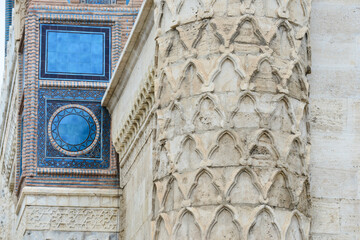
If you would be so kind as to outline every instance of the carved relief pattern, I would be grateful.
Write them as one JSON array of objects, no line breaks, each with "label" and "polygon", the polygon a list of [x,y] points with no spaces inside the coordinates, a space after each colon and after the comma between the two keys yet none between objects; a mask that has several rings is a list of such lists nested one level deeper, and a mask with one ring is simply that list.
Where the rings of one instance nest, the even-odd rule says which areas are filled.
[{"label": "carved relief pattern", "polygon": [[114,142],[114,146],[120,157],[120,161],[124,158],[124,154],[126,154],[129,149],[129,146],[133,143],[136,136],[139,132],[140,128],[147,122],[149,117],[151,113],[154,102],[154,76],[153,69],[150,69],[148,73],[146,73],[145,79],[142,87],[136,99],[132,109],[123,123],[120,124],[122,127],[116,135],[117,137]]},{"label": "carved relief pattern", "polygon": [[311,1],[299,0],[158,0],[156,5],[158,57],[154,90],[157,109],[157,143],[154,172],[153,211],[153,239],[309,239],[310,218],[308,214],[308,192],[309,132],[307,117],[309,86],[306,75],[310,70],[311,61],[308,30]]},{"label": "carved relief pattern", "polygon": [[24,215],[26,223],[28,229],[35,230],[70,231],[99,231],[116,232],[118,229],[118,216],[119,214],[118,209],[108,208],[88,208],[50,207],[30,206],[26,208]]}]

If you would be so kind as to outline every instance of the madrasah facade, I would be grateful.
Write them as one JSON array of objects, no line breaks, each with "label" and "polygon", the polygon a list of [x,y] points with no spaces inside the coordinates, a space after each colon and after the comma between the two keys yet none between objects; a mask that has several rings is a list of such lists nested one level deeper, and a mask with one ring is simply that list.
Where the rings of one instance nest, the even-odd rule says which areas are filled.
[{"label": "madrasah facade", "polygon": [[1,89],[0,122],[0,240],[130,240],[134,239],[179,240],[356,240],[360,238],[360,2],[355,0],[62,0],[6,0],[6,46],[5,71]]}]

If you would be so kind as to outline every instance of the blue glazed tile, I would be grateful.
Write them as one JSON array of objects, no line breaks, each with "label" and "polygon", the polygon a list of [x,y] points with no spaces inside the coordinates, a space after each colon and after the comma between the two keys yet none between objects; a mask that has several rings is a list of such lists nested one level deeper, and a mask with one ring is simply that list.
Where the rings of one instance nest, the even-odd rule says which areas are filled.
[{"label": "blue glazed tile", "polygon": [[[104,92],[101,90],[76,90],[68,91],[68,89],[39,89],[38,122],[38,167],[55,168],[99,169],[107,169],[110,165],[110,118],[106,109],[101,106],[101,102]],[[95,145],[91,146],[91,150],[81,155],[71,156],[59,151],[50,141],[50,134],[58,146],[65,150],[72,152],[82,151],[90,146],[93,142],[96,135],[95,133],[94,118],[99,122],[100,129],[100,136]],[[91,111],[91,115],[79,108],[75,107],[67,107],[69,104],[81,106]],[[51,133],[48,132],[50,117],[55,116],[50,126]]]},{"label": "blue glazed tile", "polygon": [[107,27],[74,26],[65,25],[41,24],[41,47],[40,54],[41,56],[40,79],[53,79],[59,78],[67,80],[88,80],[107,81],[111,78],[109,69],[110,65],[110,39],[111,29]]}]

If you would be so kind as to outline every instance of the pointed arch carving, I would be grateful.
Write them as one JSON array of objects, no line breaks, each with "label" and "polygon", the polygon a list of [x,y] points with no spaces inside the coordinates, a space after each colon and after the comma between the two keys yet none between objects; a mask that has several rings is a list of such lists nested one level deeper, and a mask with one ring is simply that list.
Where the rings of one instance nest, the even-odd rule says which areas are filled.
[{"label": "pointed arch carving", "polygon": [[231,36],[230,43],[247,44],[266,45],[267,43],[263,35],[255,18],[248,16],[244,16],[240,21],[237,26],[235,33]]},{"label": "pointed arch carving", "polygon": [[308,211],[310,203],[310,192],[309,187],[310,185],[308,180],[305,180],[303,184],[301,193],[299,194],[297,206],[297,210],[302,213],[306,215],[308,214]]},{"label": "pointed arch carving", "polygon": [[286,96],[282,96],[276,101],[277,103],[275,108],[270,117],[270,126],[271,130],[276,131],[290,132],[294,132],[295,119],[293,111],[289,100]]},{"label": "pointed arch carving", "polygon": [[191,201],[193,206],[201,206],[206,205],[217,204],[218,198],[220,196],[221,192],[218,186],[214,183],[213,178],[213,176],[208,169],[201,169],[196,176],[194,182],[191,187],[189,193],[189,197],[187,198],[191,199]]},{"label": "pointed arch carving", "polygon": [[288,154],[287,155],[286,162],[289,166],[291,170],[297,173],[302,173],[304,169],[305,166],[303,154],[303,145],[301,141],[298,137],[295,137],[291,143]]},{"label": "pointed arch carving", "polygon": [[261,185],[256,174],[250,169],[246,167],[237,172],[232,183],[229,187],[226,193],[226,198],[229,199],[231,204],[238,203],[246,203],[255,204],[259,202],[260,198],[263,198],[263,193]]},{"label": "pointed arch carving", "polygon": [[178,83],[177,90],[181,93],[182,97],[191,96],[198,94],[201,92],[201,87],[203,86],[204,82],[204,77],[200,72],[195,61],[188,61],[185,66]]},{"label": "pointed arch carving", "polygon": [[177,218],[177,222],[175,226],[173,231],[174,235],[174,240],[182,240],[186,239],[189,240],[193,240],[202,239],[202,232],[201,227],[196,220],[195,215],[192,211],[187,208],[183,209],[179,212],[179,217]]},{"label": "pointed arch carving", "polygon": [[269,57],[265,57],[259,60],[257,68],[253,73],[250,78],[250,89],[259,92],[267,92],[276,93],[278,90],[279,85],[281,85],[282,79],[280,75],[276,69],[273,66]]},{"label": "pointed arch carving", "polygon": [[281,238],[279,227],[275,221],[274,216],[272,210],[268,207],[262,207],[258,213],[257,213],[254,221],[249,229],[248,236],[248,240],[258,240],[262,239],[273,240],[280,240]]},{"label": "pointed arch carving", "polygon": [[302,68],[299,62],[297,62],[296,64],[295,62],[293,69],[292,68],[292,73],[288,79],[287,78],[286,84],[287,90],[290,96],[292,96],[295,98],[302,100],[302,99],[306,99],[308,92],[308,88],[307,83],[304,76],[305,76]]},{"label": "pointed arch carving", "polygon": [[186,45],[182,40],[180,37],[180,32],[176,29],[172,30],[167,33],[171,36],[164,38],[166,39],[159,38],[159,43],[160,52],[163,53],[164,57],[167,58],[167,61],[171,62],[176,60],[179,56],[182,56],[189,50]]},{"label": "pointed arch carving", "polygon": [[184,116],[184,111],[180,104],[178,102],[174,101],[169,105],[169,111],[168,116],[165,122],[164,129],[168,131],[170,136],[181,134],[184,129],[186,125],[186,120]]},{"label": "pointed arch carving", "polygon": [[156,221],[155,226],[155,232],[154,239],[157,240],[169,239],[169,236],[171,236],[171,228],[169,225],[170,222],[166,214],[161,214]]},{"label": "pointed arch carving", "polygon": [[178,171],[181,172],[189,170],[193,170],[197,169],[200,165],[201,161],[204,157],[203,153],[199,150],[197,143],[194,138],[189,135],[188,135],[182,140],[181,145],[181,150],[179,154],[178,155],[177,160],[176,162]]},{"label": "pointed arch carving", "polygon": [[199,100],[197,105],[197,109],[195,113],[192,121],[198,130],[207,130],[215,128],[220,127],[223,119],[224,119],[224,116],[220,109],[215,103],[214,98],[208,94],[204,94]]},{"label": "pointed arch carving", "polygon": [[242,128],[258,128],[260,124],[262,117],[262,116],[259,110],[258,110],[255,97],[249,93],[244,93],[239,99],[237,106],[231,114],[230,118],[234,127],[237,128],[241,127]]},{"label": "pointed arch carving", "polygon": [[162,208],[165,212],[169,212],[176,209],[180,209],[181,208],[181,204],[184,199],[184,195],[180,188],[179,187],[177,179],[173,176],[171,176],[167,184],[165,192],[162,203]]},{"label": "pointed arch carving", "polygon": [[241,227],[239,223],[236,219],[234,210],[227,206],[223,206],[219,208],[219,209],[216,213],[214,218],[208,229],[206,237],[206,239],[213,240],[223,239],[240,240],[241,238]]},{"label": "pointed arch carving", "polygon": [[214,84],[214,90],[220,92],[233,91],[238,89],[240,85],[240,81],[244,79],[245,77],[245,73],[239,67],[241,66],[240,63],[236,57],[231,55],[226,55],[218,61],[216,70],[210,75],[212,76],[210,79],[210,84]]},{"label": "pointed arch carving", "polygon": [[280,155],[279,154],[275,147],[274,140],[272,136],[268,130],[262,130],[258,135],[256,143],[250,149],[250,157],[258,161],[259,163],[260,164],[265,163],[270,161],[271,162],[275,163],[278,159]]},{"label": "pointed arch carving", "polygon": [[242,152],[243,152],[240,147],[237,143],[237,141],[235,137],[232,133],[228,131],[223,131],[225,132],[220,133],[217,139],[216,144],[212,149],[209,154],[209,158],[212,162],[212,166],[235,166],[239,165],[242,156]]},{"label": "pointed arch carving", "polygon": [[301,138],[304,142],[305,143],[310,143],[310,130],[309,115],[309,111],[307,102],[304,106],[302,113],[303,114],[300,121],[299,125],[300,135],[301,133]]},{"label": "pointed arch carving", "polygon": [[301,62],[305,69],[305,74],[310,74],[311,72],[311,64],[312,60],[311,56],[311,52],[310,33],[308,28],[305,27],[303,28],[297,32],[296,39],[302,42],[299,44],[298,50],[297,52],[300,58],[299,61],[301,61]]},{"label": "pointed arch carving", "polygon": [[271,181],[271,185],[268,190],[267,193],[268,204],[271,206],[290,209],[293,205],[293,195],[291,191],[288,178],[286,174],[282,171],[277,171],[274,175]]},{"label": "pointed arch carving", "polygon": [[167,68],[161,72],[160,77],[159,85],[157,93],[158,99],[162,99],[164,101],[168,100],[173,98],[174,95],[176,90],[175,85],[171,71]]},{"label": "pointed arch carving", "polygon": [[170,159],[168,152],[166,141],[161,141],[160,144],[158,152],[158,157],[155,166],[154,171],[155,169],[155,177],[160,179],[161,178],[165,176],[169,173],[171,168],[172,162]]},{"label": "pointed arch carving", "polygon": [[290,59],[290,57],[293,53],[294,50],[295,52],[295,41],[292,32],[293,31],[291,26],[288,21],[284,20],[286,21],[281,21],[277,23],[276,27],[277,28],[272,31],[272,37],[270,43],[270,48],[274,50],[273,55],[285,59]]},{"label": "pointed arch carving", "polygon": [[159,14],[158,25],[158,26],[164,33],[170,30],[171,23],[173,22],[173,18],[174,14],[172,11],[172,6],[168,6],[169,2],[163,0],[160,4],[161,4],[161,14]]},{"label": "pointed arch carving", "polygon": [[305,240],[304,233],[304,232],[301,226],[301,217],[297,211],[294,211],[294,212],[291,218],[290,223],[287,229],[285,239],[288,240]]}]

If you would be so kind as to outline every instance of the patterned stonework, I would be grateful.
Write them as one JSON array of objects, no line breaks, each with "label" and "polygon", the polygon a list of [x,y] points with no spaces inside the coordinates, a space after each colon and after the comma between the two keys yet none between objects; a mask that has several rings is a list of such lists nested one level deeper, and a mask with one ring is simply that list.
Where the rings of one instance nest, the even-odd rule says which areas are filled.
[{"label": "patterned stonework", "polygon": [[155,95],[158,106],[157,117],[157,158],[154,169],[153,214],[153,239],[247,239],[251,240],[268,239],[308,239],[310,220],[308,212],[308,173],[309,151],[308,103],[309,87],[306,76],[310,69],[310,52],[308,28],[311,0],[265,1],[216,0],[212,1],[196,0],[167,0],[156,2],[158,58],[157,78],[155,82]]},{"label": "patterned stonework", "polygon": [[26,227],[29,230],[40,230],[63,231],[76,231],[113,232],[117,232],[119,223],[118,220],[118,209],[112,208],[81,208],[59,207],[52,207],[30,206],[25,209]]}]

